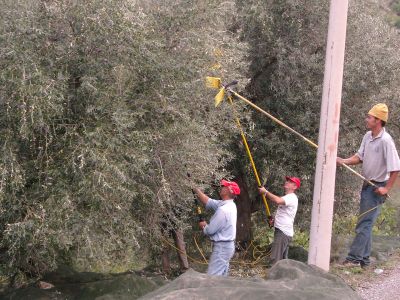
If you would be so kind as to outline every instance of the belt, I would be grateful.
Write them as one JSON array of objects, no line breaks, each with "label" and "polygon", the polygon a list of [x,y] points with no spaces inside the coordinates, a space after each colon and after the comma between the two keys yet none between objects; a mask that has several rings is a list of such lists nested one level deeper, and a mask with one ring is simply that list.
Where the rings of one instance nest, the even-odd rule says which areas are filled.
[{"label": "belt", "polygon": [[[369,180],[370,182],[376,185],[381,185],[386,183],[386,181],[380,182],[373,180]],[[363,184],[363,188],[368,186],[371,184],[367,181],[364,181]]]},{"label": "belt", "polygon": [[382,184],[386,183],[386,181],[380,182],[374,180],[370,180],[372,183],[377,184]]},{"label": "belt", "polygon": [[216,241],[212,240],[213,243],[219,243],[223,242],[221,243],[235,242],[235,240],[231,240],[221,241]]}]

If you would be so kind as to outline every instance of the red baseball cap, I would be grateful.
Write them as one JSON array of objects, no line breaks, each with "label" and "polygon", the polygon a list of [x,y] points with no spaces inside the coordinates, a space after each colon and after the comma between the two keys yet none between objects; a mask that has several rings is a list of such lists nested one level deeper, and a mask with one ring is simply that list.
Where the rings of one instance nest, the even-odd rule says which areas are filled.
[{"label": "red baseball cap", "polygon": [[301,180],[297,177],[293,177],[285,176],[285,179],[288,180],[289,180],[295,183],[297,187],[298,188],[299,188],[301,184]]},{"label": "red baseball cap", "polygon": [[228,187],[229,191],[235,195],[239,195],[240,193],[240,189],[237,183],[232,181],[228,181],[223,179],[220,183],[222,185],[220,186]]}]

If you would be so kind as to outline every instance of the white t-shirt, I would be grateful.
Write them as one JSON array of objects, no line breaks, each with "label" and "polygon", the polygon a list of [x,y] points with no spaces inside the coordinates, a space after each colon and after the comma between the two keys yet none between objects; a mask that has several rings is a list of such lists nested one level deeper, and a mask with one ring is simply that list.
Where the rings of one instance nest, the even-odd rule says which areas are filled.
[{"label": "white t-shirt", "polygon": [[275,215],[275,227],[281,230],[284,234],[288,236],[293,237],[294,233],[293,226],[294,221],[298,206],[298,197],[293,192],[282,197],[285,201],[285,205],[279,205],[277,211]]}]

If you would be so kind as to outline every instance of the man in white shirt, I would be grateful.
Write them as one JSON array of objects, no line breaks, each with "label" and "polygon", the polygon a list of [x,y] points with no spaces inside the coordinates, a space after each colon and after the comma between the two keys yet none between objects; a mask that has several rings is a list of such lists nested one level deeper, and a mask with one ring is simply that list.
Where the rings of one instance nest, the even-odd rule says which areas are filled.
[{"label": "man in white shirt", "polygon": [[294,234],[293,225],[298,206],[298,198],[295,192],[300,186],[301,182],[299,178],[285,176],[286,181],[284,185],[285,195],[280,197],[268,191],[263,187],[259,188],[259,193],[264,195],[269,199],[279,205],[275,215],[275,229],[270,258],[272,264],[273,264],[280,260],[289,258],[288,257],[289,242],[290,243]]}]

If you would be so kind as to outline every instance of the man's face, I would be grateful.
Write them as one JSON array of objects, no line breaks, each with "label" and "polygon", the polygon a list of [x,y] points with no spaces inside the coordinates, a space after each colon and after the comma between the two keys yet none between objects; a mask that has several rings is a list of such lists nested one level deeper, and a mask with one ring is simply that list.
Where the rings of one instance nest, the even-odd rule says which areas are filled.
[{"label": "man's face", "polygon": [[230,196],[231,194],[228,188],[228,187],[223,186],[220,188],[220,192],[219,193],[221,198],[223,198],[227,196]]},{"label": "man's face", "polygon": [[289,189],[293,189],[293,190],[297,189],[297,187],[295,183],[290,180],[286,180],[284,184],[284,186],[285,190]]},{"label": "man's face", "polygon": [[377,127],[380,123],[381,121],[373,116],[368,114],[365,119],[366,125],[367,128],[372,130],[373,129]]}]

